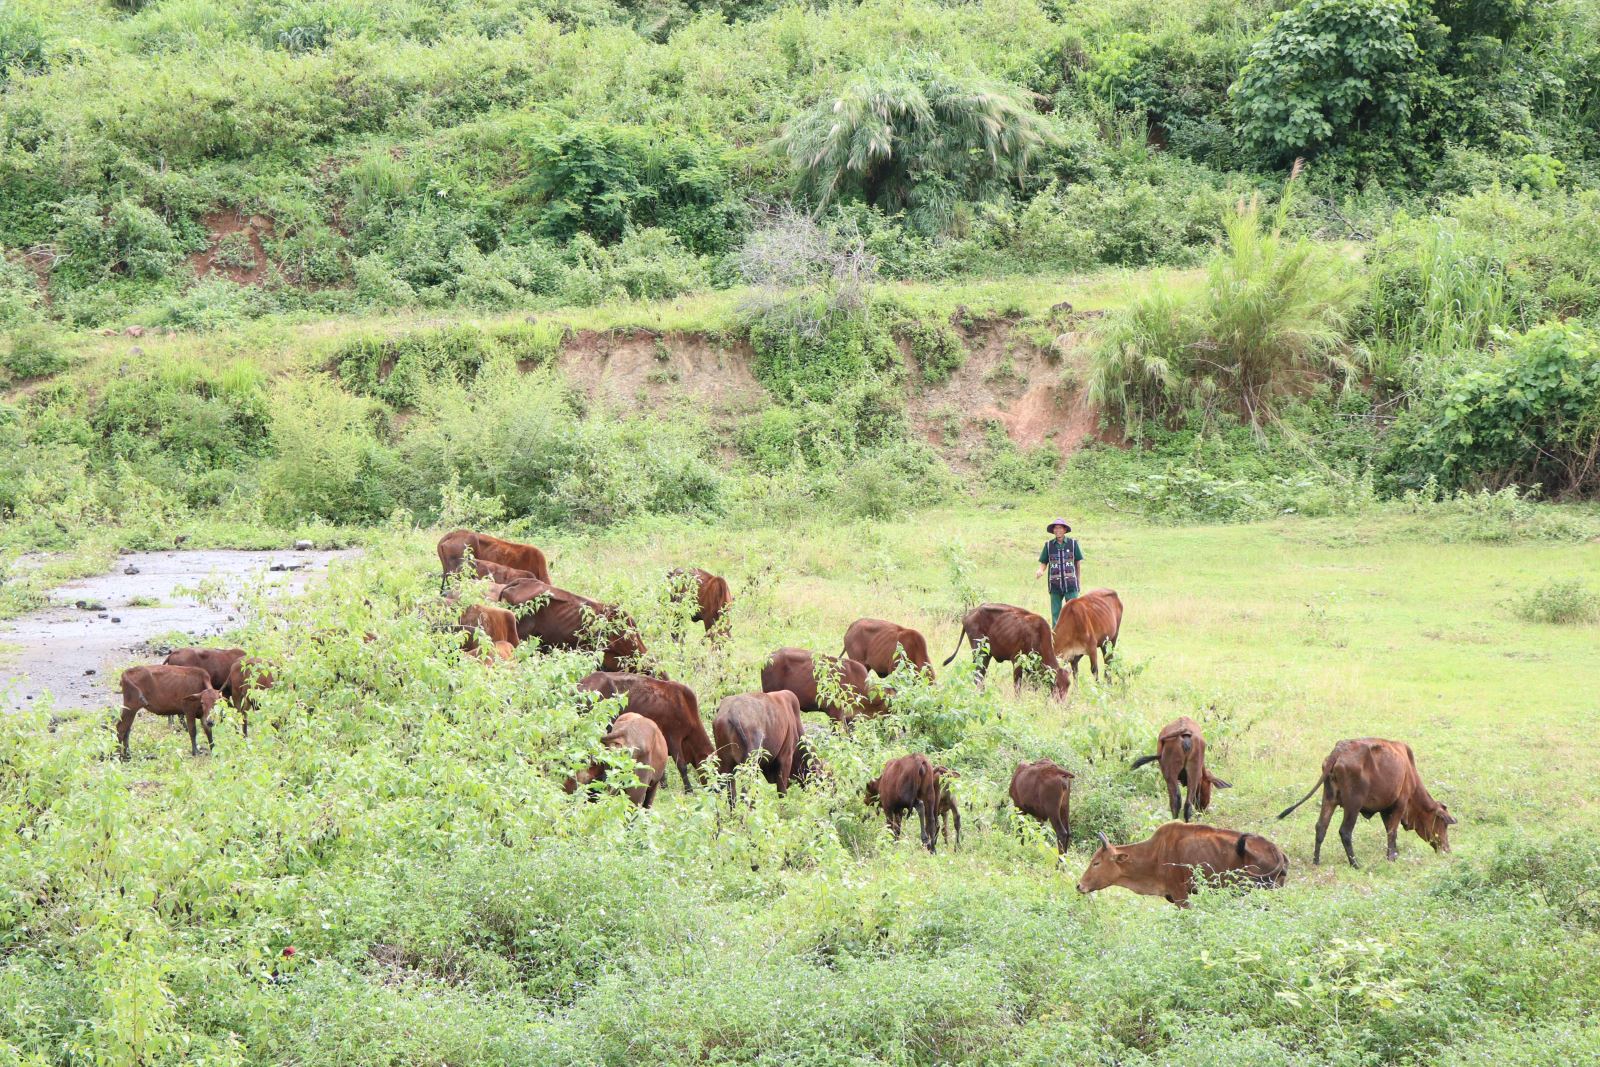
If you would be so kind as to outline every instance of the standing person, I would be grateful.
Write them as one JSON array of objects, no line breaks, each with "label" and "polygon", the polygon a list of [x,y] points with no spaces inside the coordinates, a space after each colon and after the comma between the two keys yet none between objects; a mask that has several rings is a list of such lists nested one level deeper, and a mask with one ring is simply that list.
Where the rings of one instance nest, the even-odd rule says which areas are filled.
[{"label": "standing person", "polygon": [[1051,602],[1051,620],[1053,628],[1066,601],[1077,597],[1082,587],[1082,566],[1083,554],[1078,541],[1067,536],[1072,529],[1063,518],[1055,518],[1046,526],[1052,537],[1041,550],[1036,578],[1048,574],[1048,586]]}]

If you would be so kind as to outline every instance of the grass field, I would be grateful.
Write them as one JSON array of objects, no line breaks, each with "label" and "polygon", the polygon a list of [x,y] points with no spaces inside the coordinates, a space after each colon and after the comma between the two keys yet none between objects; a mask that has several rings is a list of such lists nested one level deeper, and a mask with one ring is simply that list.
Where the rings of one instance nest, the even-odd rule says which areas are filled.
[{"label": "grass field", "polygon": [[[141,720],[130,765],[112,762],[105,715],[88,714],[51,732],[31,717],[0,729],[0,808],[12,830],[1,853],[0,1063],[706,1063],[1527,1064],[1595,1062],[1600,1039],[1591,1011],[1600,982],[1600,841],[1595,836],[1600,629],[1522,622],[1509,601],[1551,579],[1600,574],[1600,541],[1458,541],[1443,523],[1385,513],[1361,519],[1173,529],[1100,513],[1076,517],[1090,585],[1116,587],[1127,607],[1115,676],[1055,705],[1038,689],[1014,699],[1002,667],[979,695],[961,665],[906,693],[901,713],[823,743],[833,779],[780,800],[762,786],[740,810],[669,779],[653,814],[634,814],[619,797],[588,806],[559,793],[558,774],[591,752],[602,716],[575,712],[569,693],[582,657],[533,657],[499,670],[465,660],[425,617],[436,582],[430,534],[375,531],[367,560],[335,572],[328,590],[251,622],[243,642],[282,663],[284,679],[246,742],[227,719],[214,757],[188,758],[186,736]],[[959,605],[981,598],[1044,607],[1033,564],[1056,502],[1013,501],[919,513],[902,521],[735,530],[663,522],[547,541],[556,582],[632,608],[666,671],[696,687],[708,720],[719,696],[753,687],[762,657],[784,643],[837,652],[845,625],[862,614],[894,618],[924,630],[938,663],[955,643]],[[1088,899],[1073,892],[1096,830],[1139,840],[1166,818],[1158,774],[1124,769],[1181,712],[1201,720],[1216,773],[1231,781],[1207,821],[1272,836],[1291,857],[1289,886],[1276,893],[1205,892],[1188,912],[1114,889]],[[1385,864],[1379,824],[1357,827],[1358,871],[1347,868],[1332,837],[1321,869],[1310,866],[1314,804],[1280,824],[1272,816],[1310,787],[1333,741],[1366,734],[1410,741],[1429,789],[1460,819],[1447,857],[1402,831],[1399,862]],[[885,757],[920,749],[960,770],[965,844],[928,856],[910,834],[894,844],[857,797]],[[1041,826],[1016,825],[1004,789],[1014,762],[1044,754],[1075,769],[1074,851],[1059,864]],[[657,576],[691,562],[728,575],[738,601],[734,638],[718,650],[693,631],[677,644]]]}]

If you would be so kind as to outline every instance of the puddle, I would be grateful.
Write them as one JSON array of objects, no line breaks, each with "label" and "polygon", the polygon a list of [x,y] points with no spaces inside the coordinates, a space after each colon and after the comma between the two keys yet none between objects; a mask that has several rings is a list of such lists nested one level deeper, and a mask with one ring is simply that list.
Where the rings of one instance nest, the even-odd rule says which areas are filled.
[{"label": "puddle", "polygon": [[[245,585],[263,577],[274,595],[297,594],[334,559],[352,557],[358,549],[332,551],[252,551],[208,550],[132,553],[119,556],[110,573],[66,583],[50,592],[50,606],[16,619],[0,623],[0,712],[34,707],[48,692],[59,709],[108,707],[118,702],[117,679],[120,669],[137,659],[160,662],[139,648],[152,637],[182,630],[202,645],[238,623],[241,614],[234,599]],[[220,583],[224,592],[217,607],[200,603],[192,591],[203,582]],[[79,602],[100,605],[90,611],[74,606]]]}]

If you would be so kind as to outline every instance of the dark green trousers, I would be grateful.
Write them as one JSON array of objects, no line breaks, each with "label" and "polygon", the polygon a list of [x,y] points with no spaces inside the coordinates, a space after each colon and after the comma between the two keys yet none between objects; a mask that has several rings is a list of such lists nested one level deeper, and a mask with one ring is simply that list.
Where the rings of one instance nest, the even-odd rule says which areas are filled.
[{"label": "dark green trousers", "polygon": [[1051,602],[1051,619],[1052,627],[1056,626],[1063,604],[1068,600],[1076,598],[1079,594],[1078,586],[1074,585],[1064,593],[1059,593],[1052,590],[1050,594]]}]

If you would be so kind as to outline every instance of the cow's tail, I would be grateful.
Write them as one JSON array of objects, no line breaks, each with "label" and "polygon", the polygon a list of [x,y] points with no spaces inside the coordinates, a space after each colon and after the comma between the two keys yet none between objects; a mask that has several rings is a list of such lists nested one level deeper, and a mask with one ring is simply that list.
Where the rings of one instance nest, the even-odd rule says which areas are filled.
[{"label": "cow's tail", "polygon": [[1130,766],[1130,770],[1137,769],[1149,763],[1156,762],[1159,758],[1159,754],[1138,757]]},{"label": "cow's tail", "polygon": [[1278,816],[1280,820],[1284,819],[1313,796],[1318,789],[1322,787],[1326,779],[1326,774],[1319,777],[1316,782],[1308,793],[1298,801],[1281,812]]},{"label": "cow's tail", "polygon": [[951,655],[943,662],[942,666],[947,666],[953,662],[960,650],[963,641],[968,639],[968,634],[964,625],[958,637],[957,643]]}]

